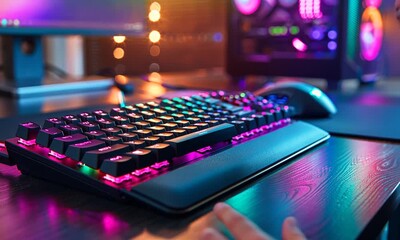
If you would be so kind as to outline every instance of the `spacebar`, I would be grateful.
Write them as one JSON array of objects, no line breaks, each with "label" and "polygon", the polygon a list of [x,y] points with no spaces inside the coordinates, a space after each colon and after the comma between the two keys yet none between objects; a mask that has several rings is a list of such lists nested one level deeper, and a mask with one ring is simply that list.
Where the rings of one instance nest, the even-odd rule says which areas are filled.
[{"label": "spacebar", "polygon": [[254,176],[271,168],[295,155],[329,138],[328,133],[310,124],[299,121],[259,137],[237,145],[196,162],[165,174],[138,185],[131,189],[131,193],[140,199],[157,207],[165,209],[172,212],[184,212],[190,210],[200,203],[209,200],[213,197]]},{"label": "spacebar", "polygon": [[165,141],[167,143],[171,145],[175,150],[177,156],[181,156],[188,153],[213,144],[229,140],[237,134],[235,126],[227,123],[223,123],[223,124],[212,127],[199,131],[195,132],[179,137]]}]

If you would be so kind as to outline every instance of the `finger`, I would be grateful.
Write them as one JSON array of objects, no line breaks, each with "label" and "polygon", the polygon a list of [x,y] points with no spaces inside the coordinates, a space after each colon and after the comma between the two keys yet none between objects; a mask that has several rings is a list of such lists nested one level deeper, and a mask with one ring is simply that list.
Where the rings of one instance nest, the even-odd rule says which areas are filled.
[{"label": "finger", "polygon": [[204,229],[200,236],[200,240],[226,240],[226,238],[220,233],[219,232],[212,228],[207,228],[205,229]]},{"label": "finger", "polygon": [[262,231],[253,223],[228,205],[224,203],[217,203],[214,207],[214,211],[219,220],[220,220],[224,223],[235,239],[240,240],[244,239],[261,240],[271,240],[272,238]]},{"label": "finger", "polygon": [[282,236],[283,240],[306,240],[306,238],[298,226],[297,223],[296,219],[293,217],[289,217],[284,220],[284,221],[282,229]]}]

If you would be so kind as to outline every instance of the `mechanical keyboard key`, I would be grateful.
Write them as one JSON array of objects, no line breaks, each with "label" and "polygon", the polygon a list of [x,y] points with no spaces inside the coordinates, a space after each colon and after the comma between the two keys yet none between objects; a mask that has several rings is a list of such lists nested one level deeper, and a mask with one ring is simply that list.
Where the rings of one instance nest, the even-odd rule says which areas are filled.
[{"label": "mechanical keyboard key", "polygon": [[118,177],[127,174],[136,170],[136,165],[135,160],[128,156],[119,156],[119,155],[112,158],[107,159],[103,160],[103,162],[101,165],[100,169],[101,171],[114,177]]},{"label": "mechanical keyboard key", "polygon": [[120,133],[122,134],[118,134],[118,138],[119,137],[123,139],[123,142],[127,142],[137,140],[139,139],[139,136],[137,134],[133,133]]},{"label": "mechanical keyboard key", "polygon": [[41,128],[40,127],[38,124],[31,122],[28,122],[20,124],[19,123],[16,135],[18,137],[25,140],[32,140],[36,138]]},{"label": "mechanical keyboard key", "polygon": [[123,139],[120,137],[113,136],[109,136],[107,137],[99,139],[103,141],[109,146],[111,146],[117,144],[123,143]]},{"label": "mechanical keyboard key", "polygon": [[78,134],[75,134],[67,136],[54,138],[50,146],[50,149],[60,154],[65,154],[65,152],[67,149],[67,147],[73,144],[80,143],[88,140],[88,139],[85,135],[77,133]]},{"label": "mechanical keyboard key", "polygon": [[80,118],[82,122],[94,122],[96,120],[95,116],[87,112],[83,112],[83,113],[78,114],[78,118]]},{"label": "mechanical keyboard key", "polygon": [[75,144],[68,146],[67,150],[65,154],[68,157],[76,161],[80,161],[82,158],[85,152],[98,149],[101,148],[106,147],[106,145],[103,141],[97,140],[91,140]]},{"label": "mechanical keyboard key", "polygon": [[134,160],[136,169],[140,169],[151,166],[152,165],[155,163],[156,163],[156,157],[154,153],[150,150],[144,149],[137,149],[137,150],[125,153],[124,155],[131,157]]},{"label": "mechanical keyboard key", "polygon": [[234,125],[236,129],[238,134],[239,134],[243,133],[247,131],[247,127],[244,121],[231,121],[231,124],[235,124]]},{"label": "mechanical keyboard key", "polygon": [[82,130],[82,129],[77,126],[73,124],[67,124],[69,125],[64,125],[59,127],[60,130],[64,132],[65,135],[70,135],[84,132]]},{"label": "mechanical keyboard key", "polygon": [[121,129],[124,133],[130,133],[134,131],[135,130],[137,130],[137,127],[133,125],[129,124],[125,124],[121,125],[117,125],[117,127]]},{"label": "mechanical keyboard key", "polygon": [[47,128],[58,127],[66,124],[65,123],[65,122],[57,118],[48,118],[50,119],[46,119],[43,125],[43,128]]},{"label": "mechanical keyboard key", "polygon": [[102,131],[99,130],[96,130],[92,131],[83,133],[90,139],[100,139],[106,137],[106,133],[105,133]]},{"label": "mechanical keyboard key", "polygon": [[188,153],[213,144],[220,142],[227,141],[234,137],[237,133],[235,126],[231,124],[224,123],[220,125],[189,134],[169,140],[165,142],[171,145],[174,149],[177,156],[181,156]]},{"label": "mechanical keyboard key", "polygon": [[82,128],[84,132],[94,131],[95,130],[99,130],[100,128],[101,127],[97,124],[94,124],[94,123],[87,121],[83,121],[85,122],[81,122],[77,124],[80,128]]},{"label": "mechanical keyboard key", "polygon": [[141,148],[145,148],[147,146],[145,141],[138,140],[134,140],[134,141],[123,142],[124,145],[128,145],[129,146],[131,150],[136,150]]},{"label": "mechanical keyboard key", "polygon": [[145,149],[151,150],[156,156],[157,160],[156,162],[161,162],[165,160],[172,160],[172,159],[175,155],[174,149],[168,144],[164,143],[159,143],[149,146],[148,145]]},{"label": "mechanical keyboard key", "polygon": [[43,147],[49,147],[54,138],[59,137],[63,137],[64,135],[64,134],[60,129],[53,127],[54,128],[49,128],[40,130],[37,136],[36,141],[37,144]]},{"label": "mechanical keyboard key", "polygon": [[82,159],[82,163],[86,164],[86,165],[95,169],[98,169],[102,163],[104,159],[111,158],[122,154],[126,152],[130,151],[130,149],[128,145],[118,144],[114,145],[105,147],[95,150],[89,151],[85,153]]}]

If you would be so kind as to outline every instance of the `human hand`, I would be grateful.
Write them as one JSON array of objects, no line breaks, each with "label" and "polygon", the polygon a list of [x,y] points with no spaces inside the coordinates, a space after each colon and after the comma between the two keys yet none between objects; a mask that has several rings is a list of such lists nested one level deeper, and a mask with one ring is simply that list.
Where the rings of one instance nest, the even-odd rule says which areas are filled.
[{"label": "human hand", "polygon": [[[273,238],[269,235],[260,229],[252,222],[225,203],[217,203],[214,207],[213,212],[221,222],[225,225],[232,235],[236,240],[272,240]],[[306,238],[299,228],[298,228],[296,220],[292,217],[287,217],[284,221],[282,228],[282,239],[287,240],[305,240]],[[216,230],[212,228],[208,228],[203,230],[201,237],[201,239],[208,240],[223,240],[227,238]]]}]

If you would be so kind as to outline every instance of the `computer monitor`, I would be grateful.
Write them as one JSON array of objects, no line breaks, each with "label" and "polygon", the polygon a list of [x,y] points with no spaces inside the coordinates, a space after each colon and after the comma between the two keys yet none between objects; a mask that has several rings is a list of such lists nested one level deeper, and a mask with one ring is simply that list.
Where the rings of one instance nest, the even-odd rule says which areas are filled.
[{"label": "computer monitor", "polygon": [[3,69],[6,81],[3,89],[17,95],[25,93],[20,89],[25,89],[27,93],[40,92],[45,78],[43,46],[42,37],[52,35],[89,35],[104,36],[123,35],[134,36],[143,35],[146,31],[147,0],[141,0],[35,0],[2,0],[0,6],[0,33],[2,45]]}]

